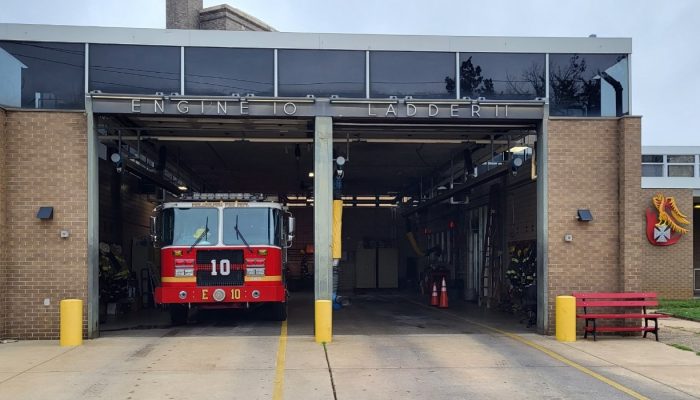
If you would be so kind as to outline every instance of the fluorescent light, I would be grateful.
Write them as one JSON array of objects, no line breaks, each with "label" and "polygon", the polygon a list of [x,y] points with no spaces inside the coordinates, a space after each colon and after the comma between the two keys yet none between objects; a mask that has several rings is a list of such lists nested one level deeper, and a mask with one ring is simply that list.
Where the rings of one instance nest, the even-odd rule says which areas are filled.
[{"label": "fluorescent light", "polygon": [[314,172],[312,171],[311,170],[308,174],[309,179],[310,178],[313,178],[314,176]]},{"label": "fluorescent light", "polygon": [[178,188],[180,191],[187,191],[188,189],[188,187],[184,185],[179,185]]},{"label": "fluorescent light", "polygon": [[515,146],[511,148],[510,147],[509,152],[513,153],[517,153],[525,151],[530,148],[526,146]]},{"label": "fluorescent light", "polygon": [[700,204],[696,204],[695,203],[694,208],[699,209],[700,209]]}]

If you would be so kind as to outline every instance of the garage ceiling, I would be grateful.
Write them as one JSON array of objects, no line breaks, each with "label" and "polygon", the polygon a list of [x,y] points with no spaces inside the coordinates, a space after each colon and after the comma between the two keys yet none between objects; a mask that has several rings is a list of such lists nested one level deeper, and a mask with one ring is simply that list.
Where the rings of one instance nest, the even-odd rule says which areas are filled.
[{"label": "garage ceiling", "polygon": [[[313,179],[307,176],[313,167],[313,121],[308,119],[256,119],[192,118],[124,115],[116,117],[100,117],[98,125],[103,141],[113,140],[119,132],[125,142],[135,142],[137,135],[145,144],[142,149],[151,148],[155,153],[162,147],[166,148],[170,163],[185,168],[205,191],[220,192],[255,192],[308,195],[313,185]],[[345,168],[344,195],[377,195],[389,193],[405,193],[418,188],[422,177],[427,188],[429,177],[449,166],[452,158],[455,164],[461,164],[463,151],[468,148],[485,147],[493,137],[497,143],[506,143],[507,138],[514,140],[534,131],[533,123],[515,121],[507,125],[497,121],[482,121],[478,124],[440,124],[418,120],[414,123],[370,123],[348,120],[334,121],[335,153],[350,159]]]}]

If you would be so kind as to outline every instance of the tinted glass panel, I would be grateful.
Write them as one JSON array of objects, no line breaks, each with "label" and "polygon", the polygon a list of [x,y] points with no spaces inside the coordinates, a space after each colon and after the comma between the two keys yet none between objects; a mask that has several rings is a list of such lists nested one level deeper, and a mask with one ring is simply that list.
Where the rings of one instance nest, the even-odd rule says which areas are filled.
[{"label": "tinted glass panel", "polygon": [[629,84],[628,79],[628,61],[626,55],[616,54],[550,54],[550,114],[561,116],[620,116],[628,113]]},{"label": "tinted glass panel", "polygon": [[365,97],[365,53],[361,51],[309,50],[278,50],[278,63],[279,85],[278,91],[280,96],[304,96],[312,94],[318,97],[328,97],[333,94],[342,97]]},{"label": "tinted glass panel", "polygon": [[394,95],[399,97],[410,96],[417,98],[456,98],[455,69],[455,53],[419,52],[370,52],[370,84],[371,98],[384,98]]},{"label": "tinted glass panel", "polygon": [[662,177],[663,175],[663,165],[659,164],[658,165],[650,164],[645,164],[647,165],[642,165],[642,176],[647,177]]},{"label": "tinted glass panel", "polygon": [[667,158],[667,162],[670,163],[694,163],[696,158],[692,155],[668,155]]},{"label": "tinted glass panel", "polygon": [[694,166],[690,165],[668,165],[668,177],[694,177]]},{"label": "tinted glass panel", "polygon": [[235,93],[242,95],[251,94],[262,96],[272,96],[274,92],[274,61],[273,50],[269,49],[198,48],[185,48],[185,93],[192,95],[212,95],[229,96]]},{"label": "tinted glass panel", "polygon": [[180,92],[180,48],[174,47],[127,45],[106,45],[90,44],[90,50],[89,89],[112,93],[152,94],[159,92],[169,94],[175,92]]},{"label": "tinted glass panel", "polygon": [[655,163],[663,163],[663,155],[642,155],[642,162]]},{"label": "tinted glass panel", "polygon": [[276,229],[273,225],[272,213],[270,208],[226,208],[224,211],[224,227],[223,242],[227,245],[256,245],[275,244],[273,239]]},{"label": "tinted glass panel", "polygon": [[0,42],[0,104],[13,107],[52,109],[84,109],[85,92],[84,87],[84,44],[63,43],[25,42]]},{"label": "tinted glass panel", "polygon": [[546,81],[545,74],[545,54],[516,54],[482,53],[460,53],[460,86],[461,96],[474,98],[483,97],[490,99],[527,100],[545,96]]}]

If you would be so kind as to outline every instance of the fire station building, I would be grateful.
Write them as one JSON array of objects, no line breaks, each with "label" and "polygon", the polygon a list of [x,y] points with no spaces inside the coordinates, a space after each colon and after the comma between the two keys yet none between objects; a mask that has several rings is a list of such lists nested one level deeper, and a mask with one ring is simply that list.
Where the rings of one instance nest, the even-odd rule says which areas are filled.
[{"label": "fire station building", "polygon": [[[316,298],[328,298],[332,284],[330,250],[331,202],[334,196],[344,201],[343,254],[339,267],[338,292],[348,294],[379,289],[419,296],[423,277],[440,270],[447,278],[452,298],[502,312],[521,300],[526,288],[536,291],[537,330],[545,335],[554,331],[554,297],[576,291],[655,291],[662,298],[693,297],[693,189],[642,187],[641,117],[633,115],[631,38],[597,38],[468,37],[284,33],[225,5],[203,10],[193,2],[173,2],[168,21],[184,21],[183,30],[0,24],[0,337],[43,339],[58,337],[60,299],[83,298],[86,333],[95,338],[106,320],[153,307],[152,293],[159,280],[158,258],[150,242],[150,218],[156,205],[194,195],[236,199],[242,193],[272,194],[296,216],[297,232],[287,260],[289,290],[314,290]],[[660,224],[657,217],[672,202],[683,217],[672,226]]]}]

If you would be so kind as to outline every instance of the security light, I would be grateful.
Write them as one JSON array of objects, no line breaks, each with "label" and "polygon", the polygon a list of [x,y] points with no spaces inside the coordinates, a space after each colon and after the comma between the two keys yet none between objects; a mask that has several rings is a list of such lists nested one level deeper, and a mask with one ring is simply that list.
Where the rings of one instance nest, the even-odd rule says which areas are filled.
[{"label": "security light", "polygon": [[38,219],[45,220],[51,220],[53,217],[53,207],[47,206],[43,207],[40,207],[38,211],[36,216]]},{"label": "security light", "polygon": [[591,213],[589,209],[578,209],[577,212],[577,219],[580,221],[585,222],[589,222],[593,220],[592,214]]}]

